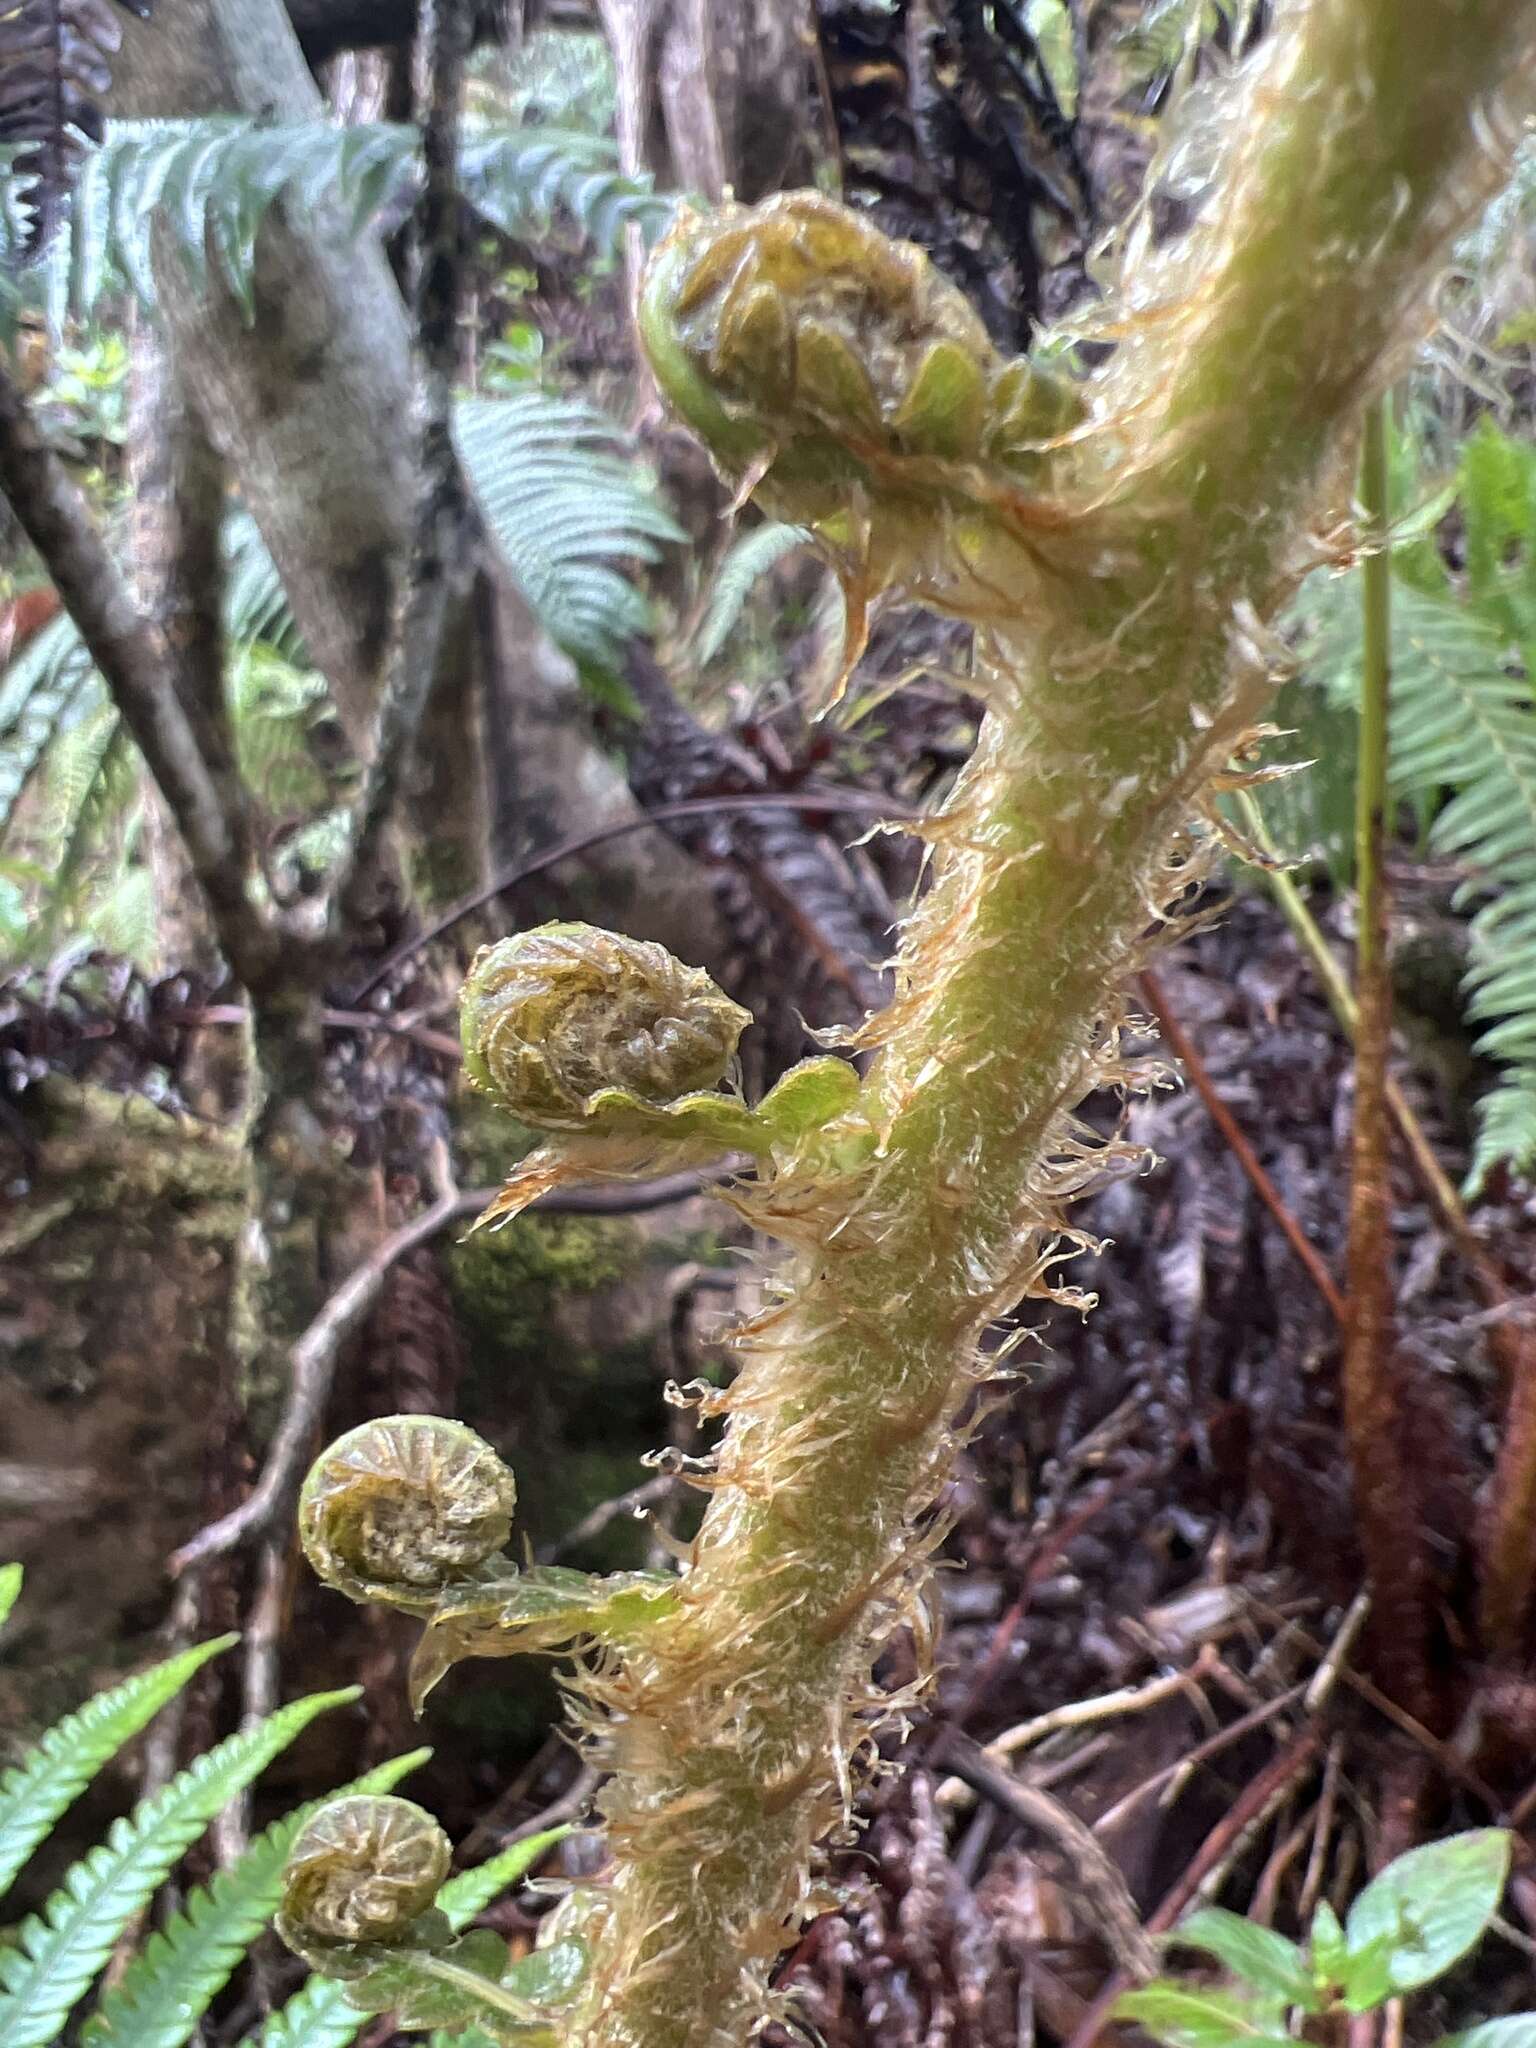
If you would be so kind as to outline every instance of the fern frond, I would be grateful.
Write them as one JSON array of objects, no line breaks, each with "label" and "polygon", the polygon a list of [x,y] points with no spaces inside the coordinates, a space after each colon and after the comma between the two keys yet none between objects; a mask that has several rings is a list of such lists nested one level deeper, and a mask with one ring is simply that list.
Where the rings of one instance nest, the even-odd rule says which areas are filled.
[{"label": "fern frond", "polygon": [[[315,1976],[270,2017],[256,2035],[248,2036],[239,2048],[347,2048],[369,2016],[346,2001],[341,1984]],[[457,1932],[527,1873],[549,1849],[572,1832],[564,1825],[527,1838],[480,1865],[447,1881],[436,1902]]]},{"label": "fern frond", "polygon": [[714,580],[708,609],[693,647],[693,659],[702,668],[715,658],[736,626],[754,585],[787,555],[810,540],[807,528],[773,521],[757,526],[734,541],[721,563]]},{"label": "fern frond", "polygon": [[1536,1168],[1536,1065],[1513,1071],[1494,1086],[1479,1104],[1478,1129],[1466,1186],[1472,1194],[1481,1190],[1491,1172],[1506,1161],[1527,1174]]},{"label": "fern frond", "polygon": [[531,389],[502,398],[465,401],[455,411],[455,431],[466,470],[519,585],[544,629],[578,664],[606,672],[616,669],[623,640],[644,629],[647,615],[643,598],[612,564],[615,558],[655,561],[659,544],[684,537],[655,494],[639,480],[625,440],[615,424],[582,402]]},{"label": "fern frond", "polygon": [[[0,1776],[0,1896],[7,1889],[34,1848],[47,1835],[54,1822],[106,1763],[212,1658],[239,1638],[229,1634],[188,1650],[122,1682],[57,1723],[21,1761]],[[11,1599],[20,1588],[20,1566],[7,1566]]]},{"label": "fern frond", "polygon": [[[1531,680],[1536,653],[1536,453],[1509,442],[1490,425],[1468,442],[1458,483],[1466,542],[1465,590],[1458,592],[1444,575],[1438,592],[1394,578],[1392,641],[1392,762],[1394,787],[1399,796],[1441,804],[1430,827],[1430,847],[1469,872],[1460,900],[1487,896],[1469,922],[1468,1017],[1486,1025],[1474,1042],[1478,1052],[1516,1069],[1481,1105],[1468,1192],[1477,1192],[1495,1160],[1506,1158],[1521,1171],[1536,1169],[1536,1143],[1520,1142],[1512,1152],[1497,1149],[1529,1128],[1522,1112],[1526,1090],[1536,1084],[1536,716]],[[1340,702],[1354,691],[1359,657],[1358,593],[1354,573],[1340,578],[1310,578],[1300,600],[1309,669]]]},{"label": "fern frond", "polygon": [[[420,180],[419,139],[414,128],[389,122],[344,126],[320,121],[263,125],[235,116],[204,116],[195,120],[118,122],[82,161],[69,231],[58,238],[50,271],[50,297],[56,326],[65,311],[87,318],[105,291],[121,278],[151,310],[157,301],[151,238],[166,235],[201,286],[212,261],[249,319],[254,315],[255,242],[270,211],[281,200],[302,215],[321,214],[349,235],[360,235],[383,215],[408,209]],[[611,250],[631,223],[651,236],[666,224],[674,203],[656,194],[648,181],[620,175],[611,139],[582,131],[467,123],[460,150],[459,179],[467,201],[492,225],[520,239],[546,235],[564,221],[600,250]]]},{"label": "fern frond", "polygon": [[296,1701],[248,1731],[234,1735],[184,1770],[157,1796],[114,1824],[105,1841],[71,1869],[41,1912],[28,1918],[18,1930],[15,1947],[0,1951],[0,2048],[48,2048],[133,1915],[145,1904],[182,1852],[200,1835],[215,1815],[319,1714],[360,1696],[355,1687]]},{"label": "fern frond", "polygon": [[[221,1871],[208,1885],[193,1891],[162,1931],[154,1933],[81,2030],[82,2048],[105,2048],[108,2042],[126,2048],[181,2048],[281,1900],[284,1865],[294,1838],[325,1800],[317,1798],[267,1827],[231,1868]],[[430,1757],[431,1750],[419,1749],[377,1767],[330,1797],[386,1792]]]},{"label": "fern frond", "polygon": [[0,840],[6,831],[18,800],[40,766],[51,742],[73,717],[81,715],[100,692],[93,665],[72,619],[63,611],[29,641],[20,655],[0,673]]},{"label": "fern frond", "polygon": [[[4,1625],[13,1609],[22,1589],[24,1570],[20,1563],[12,1562],[0,1567],[0,1626]],[[0,1797],[4,1796],[3,1781],[0,1781]]]}]

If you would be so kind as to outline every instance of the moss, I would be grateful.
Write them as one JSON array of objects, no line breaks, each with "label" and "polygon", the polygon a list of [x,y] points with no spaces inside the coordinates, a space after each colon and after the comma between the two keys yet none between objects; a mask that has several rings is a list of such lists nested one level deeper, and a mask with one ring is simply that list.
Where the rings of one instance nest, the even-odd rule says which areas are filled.
[{"label": "moss", "polygon": [[625,1219],[524,1217],[495,1232],[481,1232],[456,1245],[450,1255],[450,1270],[457,1302],[474,1335],[493,1343],[501,1353],[543,1349],[548,1343],[551,1310],[556,1297],[566,1292],[587,1292],[620,1279],[640,1261],[642,1240],[634,1225]]}]

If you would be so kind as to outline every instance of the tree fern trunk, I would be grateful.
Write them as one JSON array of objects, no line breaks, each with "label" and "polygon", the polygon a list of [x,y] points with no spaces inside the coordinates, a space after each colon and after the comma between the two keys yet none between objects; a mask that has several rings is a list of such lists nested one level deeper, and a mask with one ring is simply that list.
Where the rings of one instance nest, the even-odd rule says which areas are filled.
[{"label": "tree fern trunk", "polygon": [[1175,883],[1181,827],[1269,696],[1273,651],[1263,629],[1297,563],[1358,407],[1425,324],[1426,293],[1448,244],[1499,179],[1497,92],[1528,75],[1536,12],[1525,0],[1420,0],[1410,30],[1397,0],[1316,0],[1292,7],[1216,116],[1221,181],[1184,248],[1137,254],[1121,288],[1121,347],[1091,396],[1091,427],[1058,457],[1044,501],[1017,513],[1028,540],[991,624],[993,712],[951,801],[930,828],[936,881],[903,942],[898,999],[869,1034],[880,1047],[861,1104],[880,1141],[874,1160],[841,1180],[780,1178],[759,1197],[759,1220],[795,1247],[774,1305],[744,1332],[709,1509],[682,1576],[680,1606],[622,1666],[589,1675],[617,1770],[604,1798],[615,1859],[583,2048],[719,2048],[739,2041],[762,2002],[763,1971],[811,1903],[809,1850],[846,1806],[849,1767],[871,1713],[870,1654],[895,1617],[912,1610],[917,1569],[983,1328],[1041,1276],[1061,1200],[1084,1170],[1068,1114],[1094,1080],[1114,1076],[1114,992]]}]

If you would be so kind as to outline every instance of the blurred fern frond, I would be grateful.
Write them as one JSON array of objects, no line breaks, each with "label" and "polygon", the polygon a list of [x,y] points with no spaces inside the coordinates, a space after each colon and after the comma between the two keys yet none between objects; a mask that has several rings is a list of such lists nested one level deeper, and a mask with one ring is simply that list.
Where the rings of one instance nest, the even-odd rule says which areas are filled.
[{"label": "blurred fern frond", "polygon": [[[1463,533],[1464,567],[1454,576],[1435,549],[1414,538],[1394,553],[1392,641],[1392,746],[1394,789],[1429,816],[1429,847],[1466,873],[1457,901],[1470,908],[1470,962],[1464,980],[1467,1015],[1481,1027],[1475,1047],[1508,1070],[1480,1105],[1468,1188],[1474,1193],[1500,1161],[1527,1172],[1536,1169],[1536,598],[1536,452],[1485,422],[1462,450],[1456,493]],[[1360,654],[1358,568],[1340,576],[1314,573],[1296,605],[1306,671],[1337,712],[1355,700]]]},{"label": "blurred fern frond", "polygon": [[[105,292],[124,281],[151,310],[157,299],[152,246],[166,237],[201,284],[213,266],[246,313],[252,317],[256,241],[263,222],[279,201],[328,221],[341,233],[355,237],[385,215],[402,216],[411,203],[420,180],[419,135],[408,125],[310,122],[261,125],[239,116],[206,116],[195,120],[116,122],[81,160],[73,206],[55,239],[47,280],[52,323],[89,316]],[[564,220],[601,249],[610,249],[628,224],[653,233],[666,222],[672,206],[643,180],[621,175],[612,141],[586,131],[467,123],[460,148],[460,185],[466,199],[491,225],[516,238],[544,235]]]},{"label": "blurred fern frond", "polygon": [[464,401],[456,410],[456,433],[465,468],[517,581],[544,630],[583,670],[609,676],[617,669],[623,642],[646,627],[645,601],[616,563],[655,561],[660,547],[684,536],[637,465],[629,442],[614,422],[582,401],[530,388],[505,397]]}]

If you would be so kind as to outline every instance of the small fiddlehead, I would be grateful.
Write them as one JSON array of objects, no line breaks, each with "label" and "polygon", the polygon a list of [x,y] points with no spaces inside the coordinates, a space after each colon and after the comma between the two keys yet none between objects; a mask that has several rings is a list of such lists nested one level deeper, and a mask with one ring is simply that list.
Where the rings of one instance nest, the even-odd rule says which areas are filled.
[{"label": "small fiddlehead", "polygon": [[468,1080],[525,1123],[541,1130],[581,1130],[615,1106],[613,1099],[664,1110],[685,1096],[715,1088],[727,1073],[750,1014],[723,994],[704,971],[684,965],[659,944],[630,939],[580,923],[552,923],[482,948],[464,984],[460,1023]]},{"label": "small fiddlehead", "polygon": [[317,1956],[334,1963],[337,1951],[400,1944],[419,1934],[419,1922],[432,1908],[451,1865],[451,1843],[435,1819],[421,1807],[398,1797],[357,1795],[328,1802],[304,1826],[288,1855],[277,1927],[286,1944],[318,1967]]},{"label": "small fiddlehead", "polygon": [[582,1639],[614,1641],[644,1627],[673,1597],[669,1576],[643,1572],[598,1576],[552,1566],[520,1568],[502,1553],[509,1540],[516,1496],[515,1477],[490,1446],[462,1423],[416,1413],[364,1423],[341,1437],[313,1464],[301,1491],[298,1530],[307,1559],[322,1580],[355,1601],[395,1608],[421,1617],[428,1625],[412,1663],[412,1701],[418,1712],[429,1691],[454,1664],[467,1658],[561,1650]]},{"label": "small fiddlehead", "polygon": [[1084,420],[1081,386],[1025,359],[1001,358],[968,301],[914,245],[890,241],[866,218],[814,193],[795,193],[701,217],[686,213],[652,258],[642,298],[640,330],[664,396],[704,442],[727,479],[776,517],[809,525],[842,578],[850,614],[844,673],[861,650],[868,599],[894,588],[980,623],[1017,617],[1020,578],[1037,577],[1040,538],[1062,515],[1045,501],[1053,453]]},{"label": "small fiddlehead", "polygon": [[592,1920],[576,1893],[544,1923],[536,1951],[509,1965],[504,1941],[487,1929],[458,1935],[436,1902],[451,1865],[451,1844],[432,1816],[411,1802],[396,1797],[356,1795],[330,1801],[308,1821],[289,1852],[275,1928],[288,1947],[320,1974],[340,1982],[347,2001],[365,2012],[392,2012],[398,2026],[456,2032],[472,2026],[513,2048],[554,2048],[553,2022],[577,1994],[588,1971],[589,1949],[577,1929]]},{"label": "small fiddlehead", "polygon": [[335,1442],[310,1469],[301,1494],[298,1522],[302,1546],[318,1577],[354,1598],[428,1614],[440,1596],[502,1550],[509,1540],[516,1495],[515,1476],[488,1445],[465,1425],[440,1417],[409,1415],[363,1423]]},{"label": "small fiddlehead", "polygon": [[857,1076],[846,1063],[830,1058],[801,1062],[754,1111],[727,1085],[750,1013],[728,998],[702,970],[687,966],[662,947],[578,923],[553,923],[505,938],[480,950],[466,979],[460,1007],[467,1080],[501,1107],[553,1140],[523,1157],[479,1224],[507,1220],[544,1192],[572,1179],[624,1179],[744,1152],[766,1162],[846,1110],[857,1093]]}]

